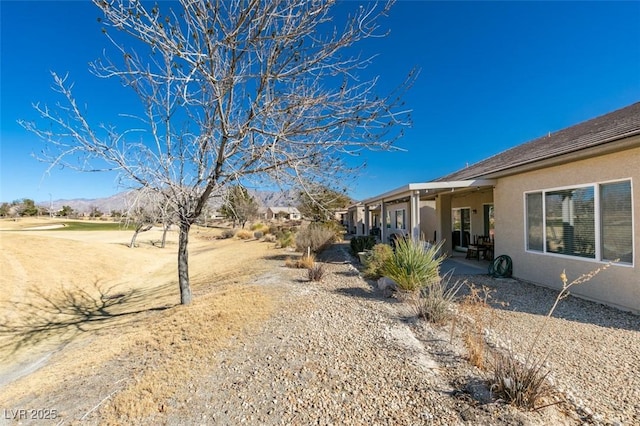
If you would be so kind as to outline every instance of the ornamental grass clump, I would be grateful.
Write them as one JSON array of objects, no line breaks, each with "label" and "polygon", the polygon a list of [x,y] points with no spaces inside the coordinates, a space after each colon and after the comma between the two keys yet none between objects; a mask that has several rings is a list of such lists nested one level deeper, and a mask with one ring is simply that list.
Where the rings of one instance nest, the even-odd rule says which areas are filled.
[{"label": "ornamental grass clump", "polygon": [[451,307],[459,290],[467,282],[461,281],[451,282],[452,274],[448,273],[444,277],[439,278],[420,289],[416,296],[411,303],[417,316],[430,322],[438,324],[443,323],[450,319],[455,314]]},{"label": "ornamental grass clump", "polygon": [[440,266],[446,256],[439,254],[442,244],[427,245],[422,241],[411,239],[399,239],[396,244],[396,249],[394,254],[386,261],[382,270],[383,275],[394,280],[399,289],[405,291],[414,292],[436,282],[439,278]]}]

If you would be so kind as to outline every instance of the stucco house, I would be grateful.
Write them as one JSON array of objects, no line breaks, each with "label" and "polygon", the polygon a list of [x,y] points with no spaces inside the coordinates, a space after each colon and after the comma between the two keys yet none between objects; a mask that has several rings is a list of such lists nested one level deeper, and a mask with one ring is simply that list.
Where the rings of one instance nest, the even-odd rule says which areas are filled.
[{"label": "stucco house", "polygon": [[494,237],[496,255],[506,254],[513,259],[513,275],[518,278],[554,288],[561,287],[560,274],[565,270],[570,280],[610,263],[610,267],[586,283],[572,288],[573,295],[640,313],[640,138],[640,102],[629,106],[517,146],[451,174],[430,182],[414,183],[364,200],[364,233],[368,233],[377,217],[383,219],[381,240],[386,241],[391,233],[401,231],[413,237],[431,240],[445,240],[445,250],[451,254],[457,250],[464,250],[474,236],[481,235]]},{"label": "stucco house", "polygon": [[266,219],[269,220],[279,219],[296,220],[301,220],[301,214],[299,210],[295,207],[268,207],[266,211]]}]

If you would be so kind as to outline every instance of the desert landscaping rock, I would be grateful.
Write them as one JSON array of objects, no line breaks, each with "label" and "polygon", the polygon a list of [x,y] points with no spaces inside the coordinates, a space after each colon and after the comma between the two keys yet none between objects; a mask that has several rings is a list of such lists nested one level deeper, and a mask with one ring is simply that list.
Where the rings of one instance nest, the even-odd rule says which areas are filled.
[{"label": "desert landscaping rock", "polygon": [[[547,362],[556,397],[548,407],[526,412],[496,400],[486,385],[487,373],[471,366],[461,340],[459,323],[435,326],[415,318],[408,306],[363,278],[345,243],[332,245],[319,259],[325,265],[325,275],[321,282],[308,281],[306,270],[285,268],[283,250],[269,257],[267,271],[249,282],[274,296],[277,307],[272,315],[259,325],[233,337],[224,350],[213,354],[207,364],[198,361],[196,375],[174,391],[173,399],[149,416],[137,420],[139,424],[206,425],[515,425],[640,424],[640,317],[572,297],[563,300],[552,319],[544,320],[557,292],[510,279],[493,279],[487,276],[458,277],[490,291],[485,335],[494,348],[508,348],[521,356],[548,357]],[[111,398],[131,380],[135,372],[146,367],[125,358],[114,358],[109,364],[95,366],[95,377],[83,377],[83,386],[60,386],[61,393],[14,401],[19,407],[65,402],[63,424],[99,424]],[[540,343],[531,349],[530,343],[541,325]],[[85,392],[94,388],[95,396]],[[153,363],[154,357],[143,361]]]},{"label": "desert landscaping rock", "polygon": [[[336,424],[453,425],[457,424],[530,425],[563,424],[636,424],[640,418],[635,396],[638,388],[638,379],[633,370],[638,354],[621,350],[614,358],[620,375],[625,375],[624,385],[616,385],[609,378],[593,376],[594,371],[585,367],[584,357],[599,352],[571,346],[569,353],[575,354],[570,363],[563,348],[567,343],[605,338],[612,330],[595,327],[587,319],[594,312],[614,321],[608,325],[625,324],[618,337],[628,350],[638,343],[638,318],[632,315],[571,298],[562,313],[582,309],[571,314],[583,319],[567,328],[564,319],[552,319],[548,332],[559,344],[550,360],[554,380],[564,400],[535,412],[522,411],[493,399],[485,381],[486,375],[466,362],[464,348],[447,327],[436,327],[413,319],[407,308],[361,277],[344,245],[336,245],[321,257],[327,267],[327,274],[321,283],[308,282],[303,271],[277,267],[277,273],[266,274],[260,281],[266,285],[283,287],[282,309],[259,332],[219,355],[220,367],[202,374],[193,402],[211,411],[202,418],[213,424],[254,424],[269,425]],[[556,293],[511,280],[497,282],[487,277],[474,277],[478,284],[494,289],[492,304],[505,308],[496,315],[510,325],[495,324],[502,332],[524,330],[521,340],[526,342],[531,335],[533,319],[517,311],[518,306],[544,313]],[[532,290],[536,299],[523,300]],[[185,419],[173,418],[170,423],[179,424]],[[583,337],[583,328],[592,330]],[[550,341],[541,348],[550,348]],[[604,361],[599,356],[594,363]],[[577,389],[569,394],[565,389]]]}]

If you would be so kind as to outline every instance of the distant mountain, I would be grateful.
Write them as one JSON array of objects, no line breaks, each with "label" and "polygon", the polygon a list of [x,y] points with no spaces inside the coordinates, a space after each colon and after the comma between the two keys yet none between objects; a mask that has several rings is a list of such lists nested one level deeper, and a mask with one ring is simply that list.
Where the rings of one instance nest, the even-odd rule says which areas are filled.
[{"label": "distant mountain", "polygon": [[249,194],[253,196],[260,205],[265,208],[279,206],[296,206],[299,204],[297,192],[293,190],[279,191],[266,191],[248,190]]},{"label": "distant mountain", "polygon": [[[127,196],[130,192],[122,192],[106,198],[88,199],[84,198],[76,199],[67,199],[53,200],[51,203],[53,210],[60,210],[64,205],[69,206],[79,213],[89,213],[94,206],[103,213],[108,213],[114,210],[118,210],[122,211],[126,209],[127,203]],[[47,207],[51,204],[48,201],[36,203],[40,206]]]},{"label": "distant mountain", "polygon": [[[104,213],[109,213],[113,210],[125,211],[129,203],[127,201],[131,196],[131,192],[125,191],[112,196],[105,198],[88,199],[84,198],[76,199],[63,199],[50,201],[42,201],[35,204],[49,209],[50,204],[55,211],[60,210],[64,205],[69,206],[75,211],[81,213],[89,213],[94,207]],[[254,197],[261,207],[286,206],[292,205],[297,207],[297,194],[294,190],[280,191],[262,191],[249,189],[248,192]],[[223,202],[218,198],[212,198],[209,202],[209,206],[215,210],[219,209]]]}]

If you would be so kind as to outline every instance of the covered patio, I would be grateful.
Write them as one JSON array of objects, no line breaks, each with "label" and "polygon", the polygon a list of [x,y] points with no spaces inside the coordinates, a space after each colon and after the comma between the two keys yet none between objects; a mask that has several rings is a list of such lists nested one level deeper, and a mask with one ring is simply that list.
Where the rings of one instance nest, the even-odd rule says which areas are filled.
[{"label": "covered patio", "polygon": [[457,252],[466,252],[469,245],[479,236],[494,238],[493,205],[493,189],[496,183],[493,179],[472,179],[456,181],[438,181],[409,184],[365,200],[361,203],[364,208],[364,223],[363,230],[365,235],[377,235],[381,242],[389,243],[392,237],[401,236],[433,242],[444,241],[443,250],[450,256]]}]

